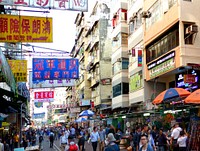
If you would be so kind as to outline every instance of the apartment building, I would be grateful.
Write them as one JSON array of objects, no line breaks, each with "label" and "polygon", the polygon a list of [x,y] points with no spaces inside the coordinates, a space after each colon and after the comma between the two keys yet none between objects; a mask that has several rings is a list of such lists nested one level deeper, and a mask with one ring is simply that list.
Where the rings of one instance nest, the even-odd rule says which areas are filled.
[{"label": "apartment building", "polygon": [[128,48],[128,28],[127,19],[128,1],[126,0],[112,0],[111,3],[112,9],[111,7],[112,27],[112,31],[111,36],[113,37],[112,40],[112,109],[114,109],[125,108],[129,106],[129,89],[128,68],[129,63]]},{"label": "apartment building", "polygon": [[197,15],[199,11],[200,1],[196,0],[152,0],[150,1],[144,1],[144,8],[143,17],[145,18],[144,22],[144,44],[145,52],[144,50],[145,66],[145,80],[149,83],[154,81],[163,86],[157,87],[157,91],[161,91],[173,87],[181,87],[192,91],[199,88],[199,71],[200,55],[199,51],[200,47],[200,42],[199,44],[200,37],[198,31],[200,24],[200,16]]},{"label": "apartment building", "polygon": [[[77,95],[80,96],[78,101],[79,101],[82,109],[86,109],[86,108],[91,107],[95,109],[97,113],[101,113],[105,110],[109,109],[111,105],[111,57],[110,59],[111,53],[111,41],[108,37],[109,25],[109,14],[110,10],[108,5],[104,3],[97,2],[94,7],[91,14],[85,21],[80,21],[81,17],[80,16],[78,20],[78,15],[75,21],[77,28],[77,32],[80,33],[77,37],[75,46],[72,52],[73,57],[79,58],[80,66],[80,78],[76,84],[77,88]],[[79,23],[79,21],[84,23],[81,26]],[[83,16],[82,19],[83,20]]]}]

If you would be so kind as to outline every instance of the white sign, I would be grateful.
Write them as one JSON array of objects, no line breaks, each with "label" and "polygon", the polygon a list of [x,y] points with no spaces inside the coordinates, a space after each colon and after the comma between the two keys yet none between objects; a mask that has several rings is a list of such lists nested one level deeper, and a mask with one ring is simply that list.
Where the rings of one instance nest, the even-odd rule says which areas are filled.
[{"label": "white sign", "polygon": [[73,113],[80,113],[80,108],[70,108],[70,112]]},{"label": "white sign", "polygon": [[0,5],[18,6],[32,7],[37,8],[55,9],[70,10],[81,11],[86,12],[84,11],[88,11],[88,0],[0,0]]},{"label": "white sign", "polygon": [[51,104],[53,105],[49,105],[48,104],[47,109],[53,109],[57,108],[62,109],[74,107],[74,104]]},{"label": "white sign", "polygon": [[81,100],[80,102],[80,106],[89,106],[91,104],[90,101],[91,100]]},{"label": "white sign", "polygon": [[45,99],[34,99],[34,102],[53,102],[55,100],[52,98],[49,98]]}]

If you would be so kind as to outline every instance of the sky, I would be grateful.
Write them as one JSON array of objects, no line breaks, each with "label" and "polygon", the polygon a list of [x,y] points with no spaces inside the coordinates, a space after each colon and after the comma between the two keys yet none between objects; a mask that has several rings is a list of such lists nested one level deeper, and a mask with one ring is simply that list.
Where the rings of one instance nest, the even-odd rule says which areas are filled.
[{"label": "sky", "polygon": [[[74,45],[75,41],[76,29],[76,25],[74,24],[77,14],[81,12],[77,11],[63,10],[53,10],[53,9],[49,11],[51,13],[45,13],[41,12],[37,13],[27,12],[21,12],[21,15],[35,16],[48,17],[46,16],[54,18],[53,19],[53,43],[31,43],[31,45],[38,46],[40,46],[50,48],[67,51],[70,52],[72,49]],[[96,1],[97,0],[88,0],[88,7],[89,13],[91,11]],[[30,10],[32,8],[25,8]],[[42,9],[38,9],[41,11],[42,11]]]}]

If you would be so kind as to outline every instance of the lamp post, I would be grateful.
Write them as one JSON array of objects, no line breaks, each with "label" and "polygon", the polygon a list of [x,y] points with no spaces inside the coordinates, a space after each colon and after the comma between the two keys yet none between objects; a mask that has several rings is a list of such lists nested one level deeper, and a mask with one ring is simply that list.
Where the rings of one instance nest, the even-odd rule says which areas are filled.
[{"label": "lamp post", "polygon": [[21,116],[20,114],[20,144],[21,146],[22,138],[22,109],[24,105],[26,108],[26,104],[25,103],[21,103],[20,110],[21,108],[20,112]]}]

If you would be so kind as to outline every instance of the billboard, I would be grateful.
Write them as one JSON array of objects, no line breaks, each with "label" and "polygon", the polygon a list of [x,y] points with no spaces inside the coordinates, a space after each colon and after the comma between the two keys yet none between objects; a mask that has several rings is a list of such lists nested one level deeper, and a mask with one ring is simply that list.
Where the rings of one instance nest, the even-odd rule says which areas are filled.
[{"label": "billboard", "polygon": [[54,91],[44,91],[40,92],[34,92],[34,102],[53,102],[54,100]]},{"label": "billboard", "polygon": [[41,88],[49,88],[62,87],[75,86],[75,79],[67,79],[53,80],[49,80],[39,81],[36,83],[34,82],[33,84],[32,77],[32,73],[30,70],[29,75],[29,85],[30,83],[29,87],[30,89]]},{"label": "billboard", "polygon": [[84,12],[88,10],[88,0],[0,0],[0,5],[21,6],[29,7],[49,9],[56,9],[69,10],[82,11]]},{"label": "billboard", "polygon": [[38,81],[48,80],[52,80],[69,79],[78,79],[79,77],[79,63],[78,59],[69,59],[45,58],[33,58],[33,65],[32,69],[33,71],[32,78],[33,84],[35,80],[36,81],[35,84]]},{"label": "billboard", "polygon": [[43,42],[41,43],[48,42],[53,42],[52,29],[52,18],[44,17],[27,16],[15,15],[6,15],[0,14],[0,42],[15,42],[13,43],[22,42]]},{"label": "billboard", "polygon": [[8,60],[8,63],[14,75],[16,82],[27,82],[27,60]]}]

